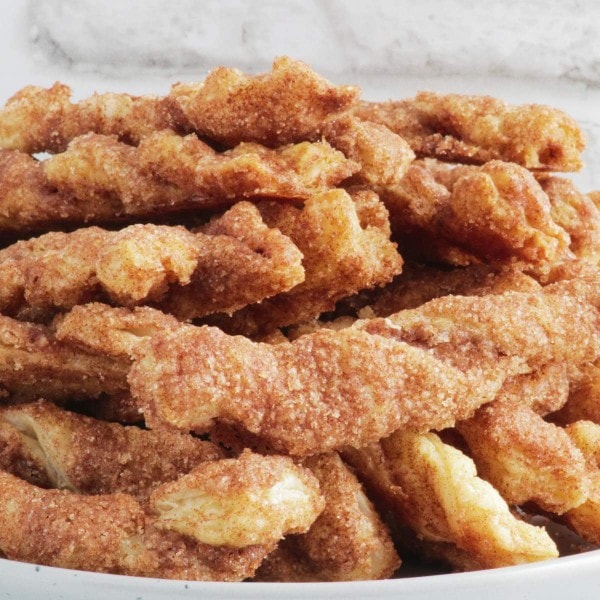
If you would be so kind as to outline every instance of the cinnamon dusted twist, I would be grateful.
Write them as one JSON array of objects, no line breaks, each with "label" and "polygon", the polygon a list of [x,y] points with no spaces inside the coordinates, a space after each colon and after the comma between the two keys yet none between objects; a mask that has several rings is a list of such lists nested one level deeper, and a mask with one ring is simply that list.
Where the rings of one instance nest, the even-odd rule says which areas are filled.
[{"label": "cinnamon dusted twist", "polygon": [[[224,153],[218,153],[193,135],[182,138],[169,130],[147,137],[139,147],[132,147],[109,136],[89,134],[74,139],[65,151],[42,161],[17,151],[0,150],[0,231],[17,231],[38,230],[52,225],[88,222],[109,222],[142,217],[163,217],[170,213],[225,208],[242,199],[268,197],[286,199],[306,199],[315,193],[332,187],[355,172],[359,167],[325,142],[303,143],[271,150],[255,144],[244,144]],[[158,155],[164,160],[158,167],[155,159]]]},{"label": "cinnamon dusted twist", "polygon": [[175,84],[169,95],[163,97],[108,93],[95,95],[76,103],[71,103],[69,87],[58,83],[47,89],[29,85],[10,98],[0,113],[0,147],[30,153],[45,152],[63,152],[72,139],[90,132],[116,136],[122,141],[136,145],[153,132],[170,128],[181,133],[193,131],[231,146],[247,140],[271,146],[277,146],[317,138],[325,119],[342,111],[355,103],[359,93],[358,88],[349,86],[333,86],[301,62],[283,56],[274,61],[272,72],[256,76],[248,76],[235,69],[217,68],[201,83]]},{"label": "cinnamon dusted twist", "polygon": [[[312,454],[347,445],[360,446],[379,439],[403,426],[422,431],[450,426],[471,415],[476,408],[493,399],[507,378],[532,371],[557,359],[575,365],[594,360],[600,350],[598,331],[600,315],[594,306],[571,295],[559,283],[552,293],[508,293],[496,296],[439,298],[413,310],[400,312],[386,319],[365,320],[338,331],[325,329],[298,338],[295,342],[272,345],[255,343],[241,337],[231,337],[214,328],[185,326],[176,332],[161,332],[133,350],[136,357],[128,379],[152,426],[169,424],[185,430],[206,431],[213,419],[233,420],[270,443],[274,448],[297,455]],[[577,314],[578,329],[574,332],[569,325]],[[589,291],[597,304],[597,292]]]},{"label": "cinnamon dusted twist", "polygon": [[205,228],[208,233],[192,232],[182,227],[146,224],[132,225],[118,231],[109,231],[95,227],[80,229],[70,233],[53,232],[31,240],[19,242],[0,251],[0,277],[6,283],[0,293],[0,311],[31,320],[48,320],[58,309],[67,310],[81,303],[102,300],[125,306],[148,304],[165,307],[178,318],[188,319],[203,316],[212,312],[232,311],[293,287],[303,281],[302,255],[292,241],[277,230],[266,227],[254,205],[241,201]]},{"label": "cinnamon dusted twist", "polygon": [[488,96],[477,96],[421,92],[411,99],[378,103],[363,102],[354,110],[361,118],[383,124],[406,139],[418,156],[426,156],[459,162],[480,164],[496,159],[517,163],[529,169],[565,171],[576,171],[582,167],[581,154],[585,145],[585,139],[576,122],[560,110],[547,106],[534,104],[512,105]]}]

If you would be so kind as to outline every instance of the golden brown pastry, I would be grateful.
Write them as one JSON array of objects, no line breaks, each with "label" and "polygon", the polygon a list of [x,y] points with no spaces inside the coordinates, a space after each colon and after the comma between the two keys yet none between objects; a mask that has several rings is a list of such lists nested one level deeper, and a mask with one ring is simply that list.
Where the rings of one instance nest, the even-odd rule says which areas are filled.
[{"label": "golden brown pastry", "polygon": [[420,92],[413,99],[377,103],[362,102],[354,111],[361,118],[383,124],[406,139],[418,156],[426,156],[459,162],[469,162],[480,164],[496,159],[517,163],[527,168],[556,171],[576,171],[582,167],[581,153],[585,145],[585,139],[576,122],[560,110],[547,106],[534,104],[512,105],[488,96],[477,96]]}]

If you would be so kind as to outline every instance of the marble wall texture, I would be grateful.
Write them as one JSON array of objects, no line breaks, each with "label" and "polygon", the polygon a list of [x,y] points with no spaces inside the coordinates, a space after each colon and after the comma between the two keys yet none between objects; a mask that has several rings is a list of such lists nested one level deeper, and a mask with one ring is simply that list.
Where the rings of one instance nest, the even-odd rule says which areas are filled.
[{"label": "marble wall texture", "polygon": [[420,89],[492,94],[513,102],[537,102],[559,106],[579,120],[588,137],[587,168],[576,178],[583,188],[600,188],[600,2],[593,0],[530,0],[526,2],[503,0],[258,0],[25,0],[5,3],[0,30],[0,49],[4,58],[0,66],[0,102],[26,83],[47,85],[58,79],[71,85],[77,97],[97,91],[163,92],[173,80],[198,80],[216,65],[235,66],[248,71],[267,71],[274,56],[286,54],[302,59],[335,81],[360,84],[366,98],[381,99],[411,95]]}]

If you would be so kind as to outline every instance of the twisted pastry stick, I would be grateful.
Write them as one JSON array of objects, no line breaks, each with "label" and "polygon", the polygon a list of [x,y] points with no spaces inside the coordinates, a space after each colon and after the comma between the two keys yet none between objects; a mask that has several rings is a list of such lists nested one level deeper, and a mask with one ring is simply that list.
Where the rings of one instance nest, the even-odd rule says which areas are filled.
[{"label": "twisted pastry stick", "polygon": [[[553,220],[550,200],[531,173],[518,165],[499,161],[491,161],[480,167],[458,167],[450,169],[432,161],[417,161],[410,166],[405,176],[398,185],[376,188],[389,210],[392,229],[402,248],[414,255],[458,265],[482,262],[496,264],[517,263],[531,269],[541,269],[550,264],[575,257],[569,249],[570,239],[566,231]],[[457,171],[449,176],[448,171]]]},{"label": "twisted pastry stick", "polygon": [[18,321],[5,316],[0,316],[0,387],[3,391],[3,396],[9,396],[12,401],[36,400],[41,397],[51,400],[64,401],[73,399],[96,398],[104,394],[117,395],[128,393],[126,377],[130,362],[117,357],[82,351],[71,344],[59,341],[48,327]]},{"label": "twisted pastry stick", "polygon": [[353,182],[369,185],[394,185],[399,183],[415,156],[406,141],[383,125],[361,120],[348,112],[326,122],[323,128],[323,137],[337,149],[343,152],[346,157],[360,164],[360,171],[353,176]]},{"label": "twisted pastry stick", "polygon": [[[240,199],[262,197],[306,199],[315,193],[335,185],[360,168],[324,142],[306,143],[271,150],[252,144],[243,145],[228,152],[217,153],[193,135],[183,138],[170,131],[162,131],[147,137],[139,147],[131,147],[109,136],[90,134],[74,139],[65,152],[40,162],[27,155],[14,151],[0,150],[0,180],[3,184],[0,193],[0,230],[15,231],[40,228],[59,223],[113,221],[135,216],[149,216],[179,211],[226,207]],[[156,164],[155,156],[161,156],[160,170]]]},{"label": "twisted pastry stick", "polygon": [[139,503],[144,503],[153,489],[190,471],[201,462],[223,458],[225,454],[215,444],[173,431],[150,431],[97,420],[61,409],[49,402],[40,400],[36,403],[0,408],[0,422],[11,427],[13,432],[5,431],[0,437],[4,442],[0,457],[0,465],[6,470],[39,485],[41,472],[45,473],[44,487],[61,488],[84,494],[126,493],[133,496]]},{"label": "twisted pastry stick", "polygon": [[[266,555],[285,533],[306,531],[324,507],[317,482],[311,474],[284,457],[264,457],[247,453],[239,458],[204,463],[178,481],[155,489],[146,511],[128,494],[85,496],[61,490],[43,490],[0,470],[0,550],[10,559],[85,570],[182,579],[234,581],[250,577]],[[253,544],[248,531],[252,526],[265,535],[259,544]],[[205,520],[192,523],[189,517],[203,515]]]},{"label": "twisted pastry stick", "polygon": [[551,212],[553,220],[569,234],[571,240],[570,249],[577,258],[583,261],[598,265],[600,261],[600,207],[596,205],[591,197],[580,192],[570,180],[564,178],[552,176],[538,176],[538,181],[551,202]]},{"label": "twisted pastry stick", "polygon": [[600,545],[600,425],[589,421],[578,421],[566,427],[566,432],[583,454],[588,463],[591,475],[591,487],[589,495],[585,502],[565,513],[563,518],[569,526],[574,529],[577,533],[596,545]]},{"label": "twisted pastry stick", "polygon": [[258,571],[255,579],[261,581],[340,581],[381,579],[390,577],[401,564],[388,532],[355,476],[336,453],[310,457],[303,462],[319,480],[326,504],[325,509],[305,534],[286,537],[265,560]]},{"label": "twisted pastry stick", "polygon": [[330,115],[343,112],[356,102],[359,94],[359,88],[348,86],[334,86],[319,76],[304,64],[286,57],[275,58],[271,73],[249,77],[234,69],[220,67],[211,72],[202,84],[181,84],[173,86],[171,93],[194,129],[206,136],[228,146],[232,146],[242,141],[253,141],[272,147],[308,139],[318,139],[324,121]]},{"label": "twisted pastry stick", "polygon": [[434,544],[457,568],[466,569],[492,568],[542,560],[559,556],[556,547],[543,528],[535,527],[519,520],[512,515],[507,504],[490,484],[478,477],[472,460],[455,448],[442,442],[435,433],[419,434],[409,430],[402,430],[376,444],[361,450],[350,449],[345,454],[388,510],[392,510],[402,523],[409,526],[427,544]]},{"label": "twisted pastry stick", "polygon": [[561,514],[582,504],[587,499],[591,484],[588,470],[584,457],[563,429],[545,421],[540,415],[563,404],[568,394],[568,377],[562,365],[553,365],[541,372],[518,377],[508,381],[493,402],[478,409],[473,417],[456,425],[467,443],[479,474],[493,485],[508,503],[518,505],[533,501],[547,511]]},{"label": "twisted pastry stick", "polygon": [[0,111],[0,147],[10,150],[16,150],[30,154],[44,152],[62,152],[74,138],[92,132],[116,136],[123,142],[137,144],[146,136],[158,130],[169,129],[180,130],[185,124],[185,120],[178,107],[176,100],[170,97],[136,96],[112,93],[96,94],[77,103],[71,103],[71,88],[58,82],[48,89],[35,86],[26,86],[11,97]]},{"label": "twisted pastry stick", "polygon": [[90,132],[118,136],[121,141],[137,145],[143,138],[158,130],[173,129],[179,132],[195,131],[230,146],[246,141],[256,141],[273,147],[308,139],[317,139],[321,125],[327,116],[343,111],[357,99],[359,89],[348,86],[333,86],[302,63],[285,57],[276,59],[271,73],[251,77],[233,69],[219,68],[210,73],[203,83],[176,84],[166,97],[144,96],[138,97],[127,94],[96,94],[78,103],[71,103],[71,89],[58,83],[48,89],[29,85],[10,98],[0,113],[0,147],[30,153],[45,152],[62,152],[72,139]]},{"label": "twisted pastry stick", "polygon": [[50,233],[28,241],[22,241],[0,251],[0,278],[6,283],[0,292],[0,308],[3,312],[32,320],[47,320],[58,309],[69,309],[78,304],[95,300],[106,300],[128,306],[151,303],[165,307],[179,318],[190,319],[218,311],[231,311],[292,287],[303,280],[302,255],[291,240],[277,230],[268,228],[253,205],[242,201],[209,225],[208,234],[199,232],[193,233],[184,228],[152,225],[133,225],[115,232],[94,227],[82,229],[69,233]]},{"label": "twisted pastry stick", "polygon": [[325,311],[333,309],[337,300],[361,290],[385,283],[401,270],[402,259],[391,240],[387,210],[373,192],[360,192],[351,197],[343,190],[334,190],[309,198],[301,209],[287,204],[272,202],[259,204],[259,209],[266,224],[290,237],[303,254],[304,281],[290,290],[274,296],[260,303],[248,306],[230,316],[226,315],[211,316],[205,321],[232,333],[250,335],[269,333],[277,328],[313,318]]},{"label": "twisted pastry stick", "polygon": [[557,171],[578,171],[582,165],[581,154],[585,145],[585,139],[576,122],[560,110],[542,105],[511,105],[492,97],[421,92],[411,99],[378,103],[362,103],[353,110],[361,118],[383,124],[406,139],[418,156],[428,156],[457,162],[481,164],[494,159],[517,163],[529,169]]},{"label": "twisted pastry stick", "polygon": [[[569,179],[555,176],[545,173],[537,173],[535,177],[544,193],[549,197],[551,219],[568,233],[570,240],[569,250],[580,260],[598,265],[598,249],[600,242],[600,211],[591,196],[581,193]],[[426,161],[428,169],[438,182],[450,190],[452,190],[457,181],[463,177],[477,173],[480,169],[474,166],[454,165],[432,161]]]},{"label": "twisted pastry stick", "polygon": [[[216,328],[184,326],[176,332],[161,332],[132,350],[136,358],[128,376],[133,395],[138,398],[151,425],[169,424],[182,429],[206,430],[214,419],[232,420],[267,441],[275,449],[298,455],[312,454],[348,444],[358,447],[379,439],[405,425],[421,431],[446,427],[471,415],[477,407],[493,399],[506,379],[519,373],[527,373],[555,360],[577,365],[595,358],[599,351],[598,324],[600,319],[596,307],[567,294],[573,284],[569,281],[566,292],[563,285],[553,288],[553,293],[507,293],[499,296],[438,298],[414,310],[400,312],[387,319],[364,320],[338,331],[324,329],[291,342],[273,345],[256,343],[242,337],[230,337]],[[588,292],[597,302],[597,289]],[[573,318],[579,326],[572,331]]]}]

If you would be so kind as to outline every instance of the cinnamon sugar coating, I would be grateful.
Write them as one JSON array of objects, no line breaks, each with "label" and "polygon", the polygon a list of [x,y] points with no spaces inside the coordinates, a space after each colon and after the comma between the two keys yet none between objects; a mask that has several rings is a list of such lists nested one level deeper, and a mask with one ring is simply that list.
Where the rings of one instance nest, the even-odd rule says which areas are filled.
[{"label": "cinnamon sugar coating", "polygon": [[259,209],[266,224],[279,229],[295,243],[303,254],[304,281],[290,290],[236,312],[230,316],[219,315],[206,321],[229,332],[250,335],[269,333],[276,328],[307,320],[333,308],[336,301],[359,290],[384,284],[401,271],[403,261],[390,237],[389,221],[386,209],[373,192],[361,192],[351,196],[343,190],[333,190],[312,197],[300,208],[273,202],[259,204]]},{"label": "cinnamon sugar coating", "polygon": [[96,227],[80,229],[70,233],[53,232],[27,241],[21,241],[0,251],[0,276],[5,283],[0,295],[0,308],[4,313],[31,320],[48,320],[58,309],[67,310],[77,305],[93,301],[107,301],[117,305],[132,306],[146,304],[167,308],[169,312],[180,318],[189,319],[220,311],[231,311],[293,287],[304,279],[301,254],[292,241],[277,230],[268,228],[253,205],[245,202],[237,204],[210,225],[209,233],[193,233],[182,227],[146,224],[132,225],[118,231],[110,231]]},{"label": "cinnamon sugar coating", "polygon": [[[96,494],[128,493],[144,504],[153,489],[190,471],[202,462],[224,458],[224,452],[214,444],[174,431],[151,431],[132,426],[123,426],[117,423],[109,423],[64,410],[47,401],[0,408],[0,420],[12,426],[20,438],[13,446],[19,445],[22,454],[33,451],[36,458],[36,468],[45,471],[49,487],[66,489],[90,495]],[[15,474],[29,480],[26,470],[16,469]]]},{"label": "cinnamon sugar coating", "polygon": [[[184,429],[206,430],[214,418],[233,420],[264,439],[276,449],[299,455],[312,454],[348,444],[359,447],[406,426],[423,431],[445,427],[469,416],[479,406],[493,399],[507,377],[531,371],[549,362],[559,360],[576,365],[594,359],[599,351],[597,308],[568,294],[560,287],[551,294],[514,292],[496,296],[438,298],[414,310],[398,312],[387,319],[364,320],[338,331],[324,329],[297,339],[292,344],[258,344],[241,337],[229,337],[215,328],[187,326],[176,332],[161,332],[133,350],[136,358],[129,374],[131,388],[153,426],[168,424]],[[570,325],[575,314],[579,325],[574,333]]]},{"label": "cinnamon sugar coating", "polygon": [[417,257],[458,265],[465,265],[481,262],[499,265],[512,264],[535,270],[542,270],[554,263],[575,258],[569,249],[570,239],[568,234],[553,218],[550,200],[531,173],[518,165],[499,161],[486,162],[482,167],[454,167],[449,177],[449,169],[431,161],[417,161],[410,166],[405,176],[398,185],[380,188],[380,194],[389,211],[392,229],[401,249]]},{"label": "cinnamon sugar coating", "polygon": [[89,133],[117,136],[123,142],[136,145],[155,131],[173,129],[180,133],[195,132],[230,146],[246,141],[258,142],[272,147],[317,138],[325,118],[343,111],[355,103],[359,93],[358,87],[334,86],[301,62],[283,56],[274,61],[272,72],[255,76],[248,76],[235,69],[216,68],[201,83],[175,84],[165,97],[109,93],[97,94],[76,103],[71,102],[71,89],[60,82],[47,89],[29,85],[10,98],[0,113],[0,147],[30,153],[64,151],[70,141],[79,136]]},{"label": "cinnamon sugar coating", "polygon": [[585,139],[577,123],[562,111],[548,106],[531,104],[512,105],[488,96],[476,96],[421,92],[411,99],[378,103],[362,103],[355,111],[361,118],[383,124],[406,139],[418,156],[427,156],[453,161],[480,164],[497,159],[519,164],[527,168],[554,171],[576,171],[582,167],[581,153],[585,145]]},{"label": "cinnamon sugar coating", "polygon": [[392,511],[402,523],[411,528],[426,545],[433,543],[454,566],[461,570],[499,567],[548,559],[558,555],[556,546],[543,528],[527,524],[512,515],[507,504],[490,484],[478,477],[473,462],[459,450],[445,443],[434,433],[418,434],[410,430],[404,430],[362,450],[351,450],[346,454],[365,482],[380,498],[381,505]]},{"label": "cinnamon sugar coating", "polygon": [[354,475],[336,453],[314,456],[302,462],[319,480],[326,504],[325,509],[305,534],[286,537],[264,561],[254,579],[261,581],[287,581],[294,582],[317,581],[343,581],[381,579],[391,576],[401,563],[393,545],[389,532]]},{"label": "cinnamon sugar coating", "polygon": [[251,77],[235,69],[220,67],[212,71],[201,84],[179,84],[172,87],[171,94],[195,130],[208,137],[230,147],[244,141],[256,142],[272,147],[308,139],[316,139],[322,129],[324,120],[330,115],[342,112],[354,104],[359,94],[358,88],[350,86],[335,86],[316,74],[302,62],[284,56],[274,60],[272,72]]},{"label": "cinnamon sugar coating", "polygon": [[[317,192],[335,185],[355,172],[360,167],[324,142],[307,143],[270,150],[250,144],[222,153],[216,152],[193,135],[182,138],[169,130],[147,137],[140,147],[132,147],[109,136],[87,134],[74,139],[65,151],[42,161],[37,161],[29,155],[10,150],[0,150],[0,231],[33,231],[62,224],[111,222],[142,217],[161,217],[173,213],[225,208],[242,199],[268,197],[286,199],[304,199]],[[165,160],[158,173],[154,157],[158,155]]]}]

